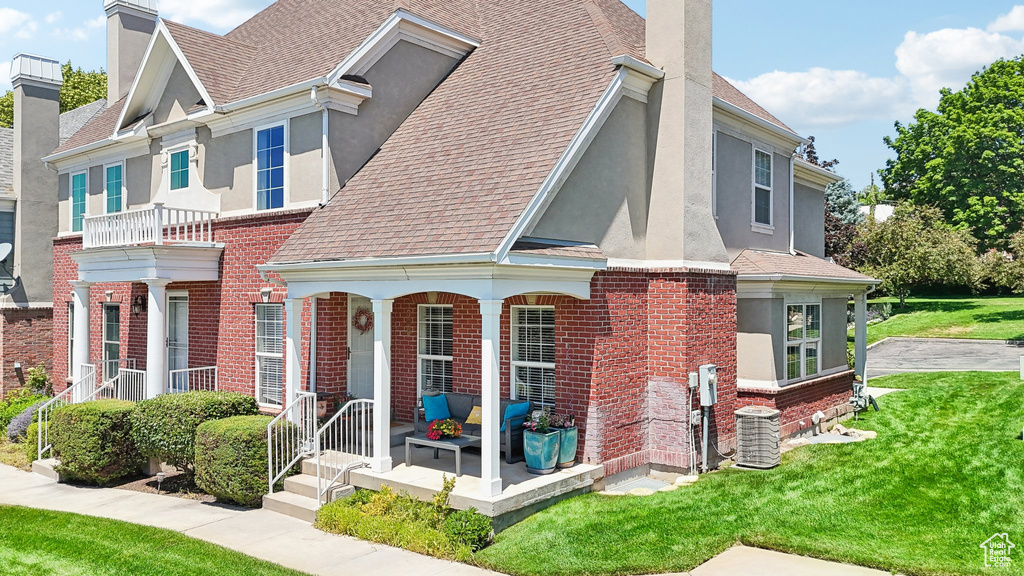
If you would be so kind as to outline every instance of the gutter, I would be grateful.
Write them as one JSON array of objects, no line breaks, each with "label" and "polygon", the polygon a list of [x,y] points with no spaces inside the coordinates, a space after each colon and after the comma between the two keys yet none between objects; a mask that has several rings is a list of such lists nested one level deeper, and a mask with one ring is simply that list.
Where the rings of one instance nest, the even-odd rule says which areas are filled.
[{"label": "gutter", "polygon": [[328,108],[321,103],[317,96],[317,87],[312,87],[310,93],[311,99],[315,107],[322,111],[322,148],[321,152],[322,160],[322,185],[320,206],[323,207],[328,203],[329,187],[329,164],[328,160],[329,148],[328,140],[329,134],[329,113]]},{"label": "gutter", "polygon": [[259,265],[255,267],[262,272],[269,271],[332,269],[387,267],[450,264],[489,264],[496,263],[495,253],[448,254],[429,256],[419,256],[384,258],[371,258],[348,260],[333,260],[300,262],[270,263]]},{"label": "gutter", "polygon": [[795,152],[791,155],[789,167],[789,251],[791,255],[796,256],[795,241],[794,203],[795,199],[794,180],[794,171],[796,154]]},{"label": "gutter", "polygon": [[880,283],[878,279],[868,278],[861,280],[849,278],[843,278],[823,276],[801,275],[777,274],[757,274],[753,275],[737,275],[737,281],[768,281],[772,282],[787,281],[813,281],[825,283],[862,285],[868,285],[873,287]]},{"label": "gutter", "polygon": [[784,138],[795,141],[801,144],[808,144],[809,140],[776,124],[761,118],[718,97],[713,97],[713,104],[771,132]]}]

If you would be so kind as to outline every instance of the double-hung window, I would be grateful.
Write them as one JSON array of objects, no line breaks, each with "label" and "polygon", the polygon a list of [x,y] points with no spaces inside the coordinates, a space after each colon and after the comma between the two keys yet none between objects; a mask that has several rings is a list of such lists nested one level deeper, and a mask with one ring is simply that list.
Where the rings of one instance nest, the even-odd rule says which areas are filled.
[{"label": "double-hung window", "polygon": [[170,190],[177,190],[189,188],[189,149],[170,153]]},{"label": "double-hung window", "polygon": [[787,315],[786,373],[788,382],[808,377],[820,373],[821,315],[821,304],[787,304]]},{"label": "double-hung window", "polygon": [[418,342],[419,390],[421,394],[428,391],[441,392],[453,392],[453,307],[445,305],[420,305],[418,309]]},{"label": "double-hung window", "polygon": [[771,227],[773,223],[773,196],[772,191],[773,163],[772,154],[755,148],[754,153],[754,172],[752,208],[753,212],[752,224],[756,227]]},{"label": "double-hung window", "polygon": [[87,184],[87,172],[82,172],[72,174],[70,178],[71,222],[71,230],[74,232],[81,232],[83,225],[83,219],[86,212]]},{"label": "double-hung window", "polygon": [[115,303],[104,303],[103,308],[103,377],[108,382],[119,374],[120,361],[120,305]]},{"label": "double-hung window", "polygon": [[284,329],[283,304],[257,304],[255,308],[256,316],[256,355],[257,399],[260,404],[275,406],[282,406],[284,382],[283,354],[284,344]]},{"label": "double-hung window", "polygon": [[121,211],[123,206],[123,163],[117,163],[105,166],[104,171],[104,186],[106,202],[106,213],[116,213]]},{"label": "double-hung window", "polygon": [[284,166],[286,150],[286,137],[284,124],[256,130],[256,201],[258,210],[264,210],[280,208],[284,207]]},{"label": "double-hung window", "polygon": [[511,365],[514,395],[518,399],[529,400],[539,407],[546,408],[553,408],[556,400],[555,377],[555,307],[535,306],[518,306],[511,309]]}]

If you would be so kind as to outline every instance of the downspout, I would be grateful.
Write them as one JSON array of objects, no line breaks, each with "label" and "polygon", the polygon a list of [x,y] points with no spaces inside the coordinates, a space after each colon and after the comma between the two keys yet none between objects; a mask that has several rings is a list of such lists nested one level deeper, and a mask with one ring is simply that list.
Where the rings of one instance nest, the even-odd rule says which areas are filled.
[{"label": "downspout", "polygon": [[789,169],[789,251],[791,255],[796,255],[795,244],[794,200],[795,195],[794,188],[794,172],[795,160],[797,156],[796,151],[791,155]]},{"label": "downspout", "polygon": [[328,145],[329,127],[329,109],[321,103],[317,96],[317,88],[315,86],[311,88],[311,99],[314,105],[322,111],[322,148],[321,152],[322,160],[322,185],[320,206],[323,207],[328,203],[329,179]]}]

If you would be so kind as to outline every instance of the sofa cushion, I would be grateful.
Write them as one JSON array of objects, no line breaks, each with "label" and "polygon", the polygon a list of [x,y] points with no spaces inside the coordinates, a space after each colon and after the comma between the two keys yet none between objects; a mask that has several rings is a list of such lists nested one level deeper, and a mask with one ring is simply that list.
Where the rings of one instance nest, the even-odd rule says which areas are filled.
[{"label": "sofa cushion", "polygon": [[445,395],[448,401],[448,407],[452,417],[463,422],[468,418],[474,406],[481,404],[475,395],[456,393],[446,393]]},{"label": "sofa cushion", "polygon": [[506,407],[500,430],[505,431],[505,421],[514,418],[525,417],[530,409],[530,401],[523,402],[511,403]]},{"label": "sofa cushion", "polygon": [[435,420],[441,420],[450,418],[451,414],[449,407],[448,400],[444,394],[431,396],[425,395],[422,398],[424,409],[424,418],[426,422],[431,422]]},{"label": "sofa cushion", "polygon": [[479,406],[474,406],[469,414],[466,419],[465,424],[471,424],[480,425],[482,422],[482,408]]}]

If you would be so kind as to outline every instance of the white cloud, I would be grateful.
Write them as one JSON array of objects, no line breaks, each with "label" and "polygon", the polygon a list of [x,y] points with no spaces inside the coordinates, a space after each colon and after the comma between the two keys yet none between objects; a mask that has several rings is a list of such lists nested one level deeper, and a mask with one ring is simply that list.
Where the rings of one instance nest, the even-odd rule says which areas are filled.
[{"label": "white cloud", "polygon": [[73,28],[57,28],[52,31],[52,35],[75,41],[82,42],[88,41],[92,34],[98,30],[105,29],[106,23],[106,19],[105,15],[101,15],[83,22],[80,26]]},{"label": "white cloud", "polygon": [[12,85],[10,80],[11,74],[10,61],[0,61],[0,95],[11,89]]},{"label": "white cloud", "polygon": [[999,58],[1011,58],[1024,54],[1024,38],[999,32],[1024,31],[1024,6],[1017,6],[1008,13],[1000,16],[984,30],[976,28],[949,28],[927,33],[909,31],[895,51],[895,66],[899,74],[892,77],[871,76],[861,71],[813,68],[805,72],[772,72],[744,81],[734,81],[737,87],[773,113],[800,130],[844,125],[863,120],[882,118],[907,120],[917,108],[933,108],[938,104],[940,88],[961,89],[974,73]]},{"label": "white cloud", "polygon": [[62,12],[58,9],[57,11],[47,14],[44,19],[47,24],[52,24],[59,20],[62,16]]},{"label": "white cloud", "polygon": [[193,0],[161,0],[160,5],[161,16],[173,21],[191,24],[205,24],[220,29],[231,29],[240,24],[271,3],[271,0],[207,0],[203,2],[197,2]]},{"label": "white cloud", "polygon": [[7,7],[0,7],[0,39],[12,36],[18,39],[25,39],[29,38],[34,34],[38,27],[36,23],[29,14]]},{"label": "white cloud", "polygon": [[1012,8],[1010,12],[999,16],[998,18],[987,26],[987,30],[991,32],[1001,32],[1024,31],[1024,5],[1017,5]]}]

